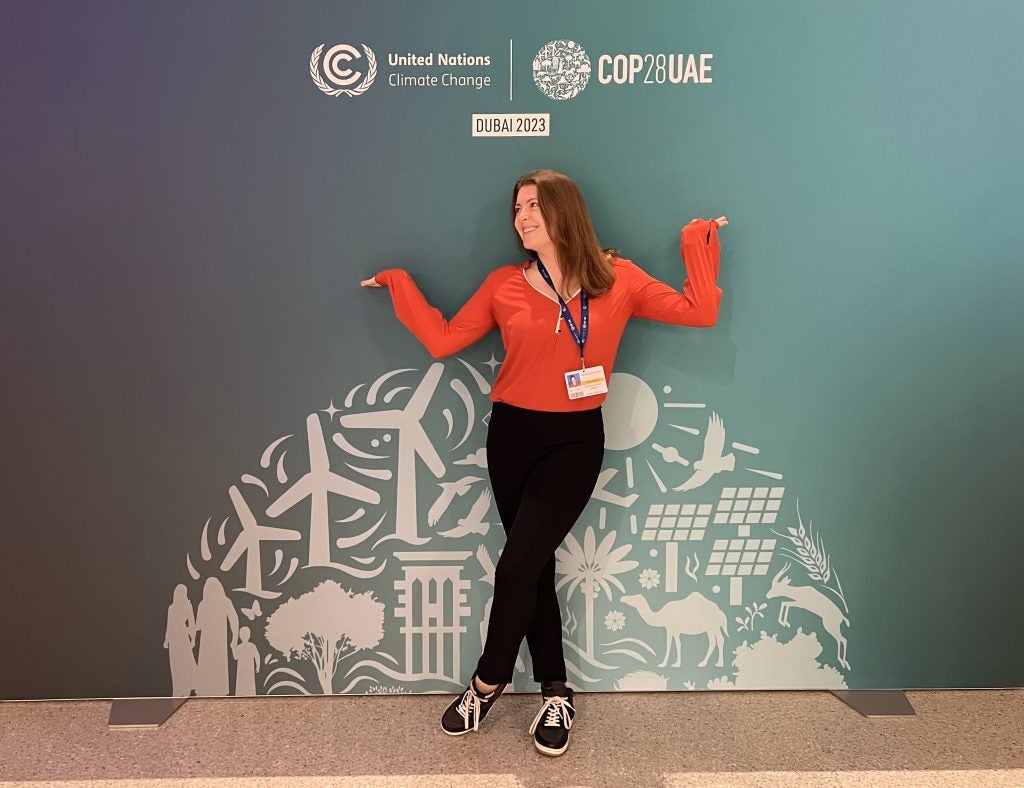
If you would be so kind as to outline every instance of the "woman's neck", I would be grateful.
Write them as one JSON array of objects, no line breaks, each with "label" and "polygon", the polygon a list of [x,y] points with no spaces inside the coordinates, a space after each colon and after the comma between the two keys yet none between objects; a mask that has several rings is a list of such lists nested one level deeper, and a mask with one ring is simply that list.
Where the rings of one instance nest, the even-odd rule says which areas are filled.
[{"label": "woman's neck", "polygon": [[553,244],[537,249],[532,250],[535,256],[543,262],[546,268],[550,271],[556,271],[560,272],[560,267],[557,252]]},{"label": "woman's neck", "polygon": [[548,253],[535,251],[537,258],[544,266],[552,280],[554,287],[562,296],[568,300],[579,286],[578,282],[568,282],[564,281],[563,274],[558,263],[557,256],[552,252]]}]

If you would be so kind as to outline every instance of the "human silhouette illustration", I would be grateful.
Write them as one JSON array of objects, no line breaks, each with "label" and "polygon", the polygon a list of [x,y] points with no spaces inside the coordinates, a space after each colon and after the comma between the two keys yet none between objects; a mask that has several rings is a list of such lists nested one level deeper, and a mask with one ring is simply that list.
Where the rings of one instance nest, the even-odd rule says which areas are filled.
[{"label": "human silhouette illustration", "polygon": [[203,597],[198,608],[196,628],[199,634],[199,652],[195,682],[196,694],[200,696],[226,696],[230,694],[229,675],[228,647],[238,642],[239,617],[218,578],[208,578],[204,584]]},{"label": "human silhouette illustration", "polygon": [[239,631],[239,641],[232,649],[236,661],[235,696],[256,696],[256,675],[260,669],[260,655],[258,649],[250,640],[250,629],[244,626]]},{"label": "human silhouette illustration", "polygon": [[168,656],[172,680],[172,694],[176,697],[187,697],[193,692],[196,675],[196,663],[194,653],[194,646],[196,638],[196,623],[192,605],[185,585],[179,583],[174,590],[172,601],[168,607],[165,634],[164,648],[168,650]]}]

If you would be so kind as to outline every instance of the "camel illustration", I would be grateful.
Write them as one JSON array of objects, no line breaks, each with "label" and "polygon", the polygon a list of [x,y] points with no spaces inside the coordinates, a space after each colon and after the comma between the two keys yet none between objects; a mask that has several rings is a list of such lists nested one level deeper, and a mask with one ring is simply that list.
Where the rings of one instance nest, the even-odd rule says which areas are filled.
[{"label": "camel illustration", "polygon": [[659,667],[666,667],[674,642],[677,655],[673,667],[681,667],[681,636],[706,634],[708,638],[708,652],[698,666],[705,668],[716,646],[718,650],[717,667],[723,666],[724,638],[728,633],[726,616],[716,604],[696,591],[686,597],[666,603],[659,611],[653,611],[643,595],[629,595],[621,597],[621,602],[636,609],[646,624],[656,627],[663,627],[666,631],[666,655]]}]

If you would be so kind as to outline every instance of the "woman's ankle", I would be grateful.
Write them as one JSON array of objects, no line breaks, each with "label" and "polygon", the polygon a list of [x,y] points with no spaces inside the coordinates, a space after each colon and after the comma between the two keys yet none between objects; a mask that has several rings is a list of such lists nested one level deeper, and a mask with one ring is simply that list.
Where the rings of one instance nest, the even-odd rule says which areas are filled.
[{"label": "woman's ankle", "polygon": [[477,693],[484,696],[489,695],[498,689],[500,684],[491,685],[485,684],[479,676],[474,675],[472,682],[472,686]]}]

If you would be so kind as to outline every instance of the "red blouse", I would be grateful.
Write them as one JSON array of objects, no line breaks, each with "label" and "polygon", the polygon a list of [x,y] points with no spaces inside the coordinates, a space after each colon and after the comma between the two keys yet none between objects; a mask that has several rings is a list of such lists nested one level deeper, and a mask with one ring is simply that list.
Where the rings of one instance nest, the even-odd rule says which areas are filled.
[{"label": "red blouse", "polygon": [[[376,275],[376,281],[389,289],[397,316],[436,359],[451,355],[474,343],[498,326],[507,352],[489,398],[523,408],[545,411],[576,411],[596,408],[605,400],[605,394],[569,400],[563,373],[579,369],[579,349],[566,326],[555,332],[561,312],[554,291],[537,289],[524,275],[529,264],[503,266],[489,274],[479,289],[450,321],[429,304],[408,273],[402,269],[388,269]],[[614,259],[615,283],[603,296],[590,298],[589,336],[584,350],[587,367],[602,365],[609,380],[626,322],[633,316],[682,326],[707,327],[715,324],[722,291],[717,286],[720,252],[716,222],[696,218],[681,231],[680,251],[688,274],[681,293],[653,278],[628,259]],[[580,325],[580,300],[577,293],[567,304],[575,322]]]}]

